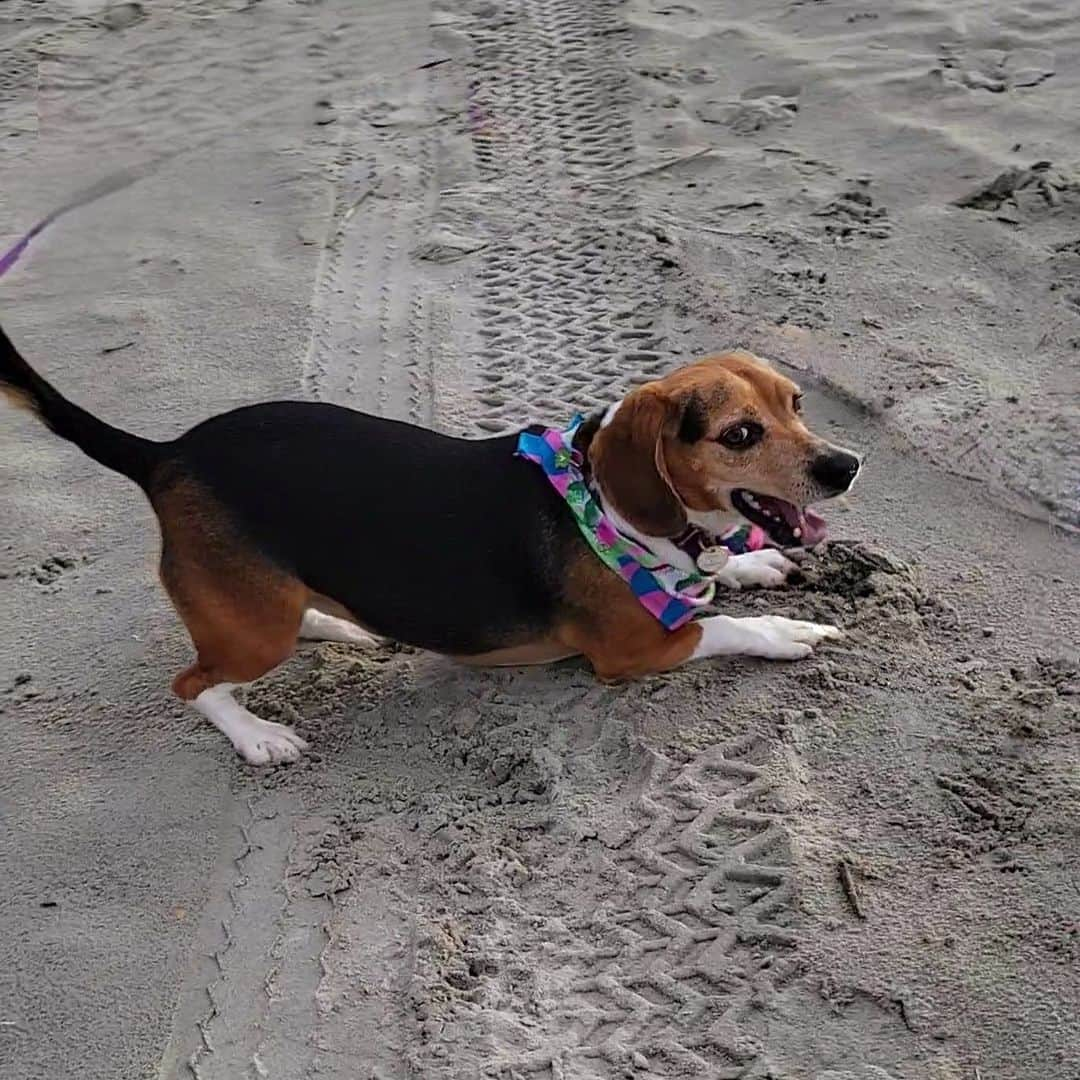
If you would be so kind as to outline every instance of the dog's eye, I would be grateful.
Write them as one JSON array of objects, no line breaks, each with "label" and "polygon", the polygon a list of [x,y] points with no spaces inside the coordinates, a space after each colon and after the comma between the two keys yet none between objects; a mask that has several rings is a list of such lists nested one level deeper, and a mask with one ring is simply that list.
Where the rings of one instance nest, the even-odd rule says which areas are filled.
[{"label": "dog's eye", "polygon": [[793,410],[796,414],[801,413],[802,407],[803,393],[796,393],[793,398],[792,405]]},{"label": "dog's eye", "polygon": [[761,438],[762,430],[758,424],[747,422],[732,425],[720,434],[719,441],[724,445],[733,449],[745,449],[757,442]]}]

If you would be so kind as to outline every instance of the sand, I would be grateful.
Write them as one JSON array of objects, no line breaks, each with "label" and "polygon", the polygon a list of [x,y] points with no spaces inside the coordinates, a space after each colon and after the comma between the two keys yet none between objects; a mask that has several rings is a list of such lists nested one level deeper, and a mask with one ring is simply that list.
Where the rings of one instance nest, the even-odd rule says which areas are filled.
[{"label": "sand", "polygon": [[148,436],[167,437],[216,410],[273,396],[307,396],[475,435],[606,403],[631,384],[707,351],[739,344],[773,357],[804,383],[812,422],[868,456],[856,493],[829,512],[834,542],[787,591],[733,596],[727,609],[832,618],[849,640],[795,666],[732,660],[617,688],[597,686],[581,665],[479,674],[400,647],[316,646],[248,692],[256,711],[297,724],[314,752],[292,769],[253,771],[166,693],[189,648],[156,585],[154,521],[137,492],[9,410],[0,421],[0,819],[0,1071],[21,1080],[532,1078],[699,1077],[792,1080],[1070,1080],[1079,1077],[1080,833],[1078,350],[1080,343],[1080,31],[1067,3],[743,3],[592,0],[146,3],[45,5],[11,0],[0,9],[0,238],[7,238],[119,166],[144,170],[141,181],[59,221],[0,284],[0,320],[29,356],[79,402]]}]

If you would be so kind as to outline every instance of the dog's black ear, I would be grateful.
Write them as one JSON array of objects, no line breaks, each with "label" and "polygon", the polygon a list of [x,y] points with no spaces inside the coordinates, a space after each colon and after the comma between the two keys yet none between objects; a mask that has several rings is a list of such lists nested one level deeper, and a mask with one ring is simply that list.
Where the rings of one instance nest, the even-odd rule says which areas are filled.
[{"label": "dog's black ear", "polygon": [[685,443],[696,443],[705,437],[707,430],[707,413],[704,402],[697,392],[691,392],[684,402],[677,434],[678,438]]}]

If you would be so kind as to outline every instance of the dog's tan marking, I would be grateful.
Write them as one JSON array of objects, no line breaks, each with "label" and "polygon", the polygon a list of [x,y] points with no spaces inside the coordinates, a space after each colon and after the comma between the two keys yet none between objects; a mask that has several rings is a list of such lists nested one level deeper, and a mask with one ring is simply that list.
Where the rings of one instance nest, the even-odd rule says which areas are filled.
[{"label": "dog's tan marking", "polygon": [[700,641],[701,631],[694,623],[670,632],[643,606],[624,581],[607,567],[590,551],[584,551],[568,571],[568,596],[572,597],[572,611],[556,632],[557,641],[567,648],[586,657],[599,678],[606,680],[628,679],[677,667],[689,659]]},{"label": "dog's tan marking", "polygon": [[246,542],[208,491],[190,479],[180,477],[151,496],[162,529],[161,579],[195,646],[198,660],[174,679],[173,691],[184,700],[193,700],[202,692],[221,683],[248,683],[273,669],[293,654],[304,611],[309,606],[310,590],[296,578],[274,565]]},{"label": "dog's tan marking", "polygon": [[41,415],[36,401],[29,392],[7,384],[0,383],[0,392],[7,400],[9,404],[16,408],[30,412],[36,415]]}]

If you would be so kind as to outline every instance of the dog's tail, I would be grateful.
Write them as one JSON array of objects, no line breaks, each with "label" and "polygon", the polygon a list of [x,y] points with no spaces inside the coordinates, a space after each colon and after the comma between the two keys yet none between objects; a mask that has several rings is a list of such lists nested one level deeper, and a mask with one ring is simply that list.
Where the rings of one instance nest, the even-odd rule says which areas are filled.
[{"label": "dog's tail", "polygon": [[0,391],[14,404],[35,413],[55,434],[72,442],[90,457],[106,467],[132,479],[145,490],[160,459],[162,444],[139,437],[111,426],[63,397],[57,390],[31,368],[0,328]]}]

